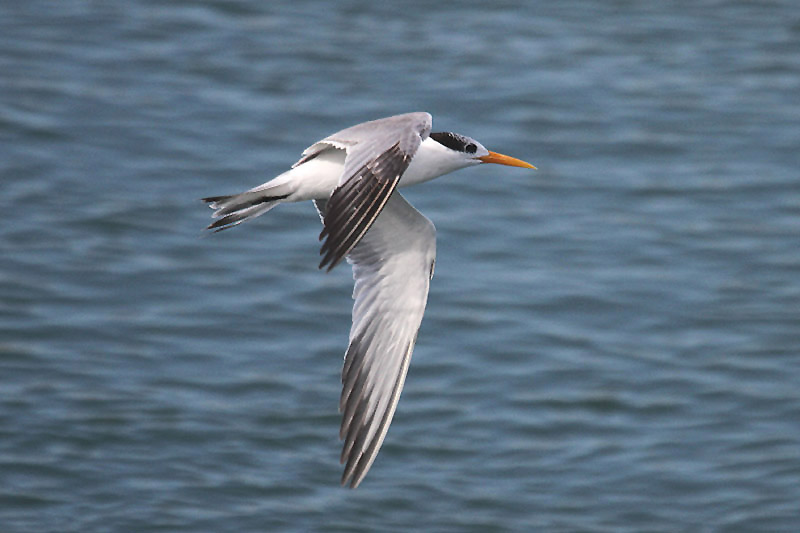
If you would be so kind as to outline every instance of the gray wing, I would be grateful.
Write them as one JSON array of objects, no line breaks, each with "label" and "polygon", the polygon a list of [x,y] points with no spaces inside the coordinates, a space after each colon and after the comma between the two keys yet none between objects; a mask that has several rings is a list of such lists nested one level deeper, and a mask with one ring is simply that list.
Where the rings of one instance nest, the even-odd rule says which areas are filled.
[{"label": "gray wing", "polygon": [[331,147],[347,151],[343,172],[338,185],[329,198],[320,240],[324,240],[320,253],[323,257],[318,267],[330,270],[346,256],[367,232],[384,207],[421,143],[430,133],[432,118],[428,113],[417,112],[366,122],[338,132],[309,147],[295,166],[310,160]]},{"label": "gray wing", "polygon": [[[345,466],[341,482],[355,488],[362,481],[378,453],[395,412],[426,305],[429,286],[435,260],[435,229],[432,223],[408,203],[399,193],[391,194],[382,212],[359,242],[346,257],[352,265],[354,280],[352,323],[342,374],[343,387],[340,402],[340,410],[343,416],[339,435],[344,441],[341,459]],[[324,216],[325,202],[315,201],[318,209]]]}]

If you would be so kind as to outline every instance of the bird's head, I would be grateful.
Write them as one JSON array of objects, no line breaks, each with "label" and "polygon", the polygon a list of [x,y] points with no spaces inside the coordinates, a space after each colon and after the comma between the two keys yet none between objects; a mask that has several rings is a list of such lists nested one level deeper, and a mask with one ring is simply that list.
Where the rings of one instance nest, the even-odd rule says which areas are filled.
[{"label": "bird's head", "polygon": [[452,132],[435,132],[430,134],[429,137],[447,149],[453,159],[453,163],[460,168],[485,163],[491,163],[525,168],[536,169],[536,167],[522,160],[488,150],[479,142],[471,138],[464,135]]}]

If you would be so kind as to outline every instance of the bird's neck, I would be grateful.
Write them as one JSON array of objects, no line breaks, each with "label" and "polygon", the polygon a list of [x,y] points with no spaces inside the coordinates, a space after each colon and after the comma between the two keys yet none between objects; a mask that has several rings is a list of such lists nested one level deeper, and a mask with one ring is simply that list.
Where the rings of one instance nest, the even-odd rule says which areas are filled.
[{"label": "bird's neck", "polygon": [[429,137],[423,141],[411,161],[408,168],[402,177],[399,186],[403,187],[425,182],[467,166],[462,158],[456,157],[452,151]]}]

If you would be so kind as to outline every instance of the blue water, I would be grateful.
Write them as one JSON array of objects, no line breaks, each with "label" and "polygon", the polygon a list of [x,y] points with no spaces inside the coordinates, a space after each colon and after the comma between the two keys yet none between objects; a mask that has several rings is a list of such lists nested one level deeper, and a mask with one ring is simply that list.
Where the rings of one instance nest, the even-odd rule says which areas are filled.
[{"label": "blue water", "polygon": [[[800,525],[800,10],[795,1],[607,2],[278,2],[205,0],[100,2],[27,0],[0,3],[0,518],[2,532],[300,531],[797,532]],[[351,274],[345,265],[327,275],[317,270],[319,219],[310,204],[287,205],[231,231],[204,238],[210,212],[198,198],[243,190],[284,171],[313,140],[360,121],[415,110],[431,111],[435,128],[474,136],[489,148],[531,161],[541,170],[475,167],[407,191],[407,198],[438,225],[438,260],[427,311],[397,415],[373,469],[357,491],[339,488],[339,371],[349,328]]]}]

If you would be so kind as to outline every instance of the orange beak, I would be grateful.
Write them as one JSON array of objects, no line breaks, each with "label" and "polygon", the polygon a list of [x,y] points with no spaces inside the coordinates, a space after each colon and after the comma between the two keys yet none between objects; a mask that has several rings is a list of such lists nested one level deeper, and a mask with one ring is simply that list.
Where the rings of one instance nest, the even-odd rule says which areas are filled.
[{"label": "orange beak", "polygon": [[490,151],[488,155],[483,156],[476,158],[485,163],[491,163],[524,168],[536,169],[536,167],[526,162],[516,158]]}]

